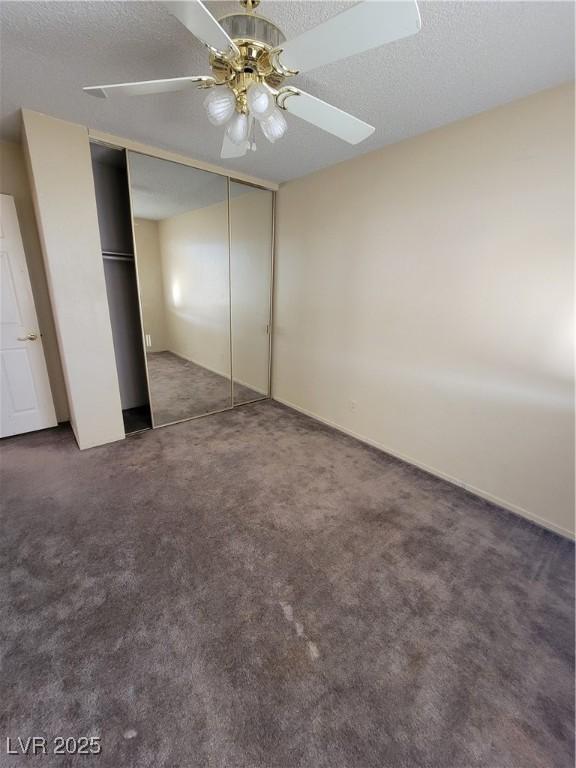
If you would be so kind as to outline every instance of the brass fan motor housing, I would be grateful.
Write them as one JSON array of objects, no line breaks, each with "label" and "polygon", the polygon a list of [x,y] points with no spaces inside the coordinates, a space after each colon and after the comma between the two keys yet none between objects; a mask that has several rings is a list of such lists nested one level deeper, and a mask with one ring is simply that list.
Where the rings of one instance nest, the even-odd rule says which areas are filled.
[{"label": "brass fan motor housing", "polygon": [[[285,38],[282,32],[269,19],[249,13],[231,14],[220,19],[219,22],[232,38],[239,51],[239,55],[232,57],[225,56],[215,51],[210,53],[210,64],[217,85],[227,85],[236,95],[237,111],[247,113],[246,91],[253,83],[264,83],[276,91],[291,72],[281,72],[275,64],[275,57],[281,44]],[[237,35],[248,32],[255,33],[267,40]],[[250,1],[245,7],[254,8],[259,3]]]},{"label": "brass fan motor housing", "polygon": [[237,39],[233,40],[240,52],[240,56],[233,59],[227,59],[216,53],[210,54],[210,64],[217,84],[227,84],[241,101],[247,90],[253,83],[264,82],[273,89],[278,89],[286,78],[276,71],[270,61],[270,47],[258,41]]}]

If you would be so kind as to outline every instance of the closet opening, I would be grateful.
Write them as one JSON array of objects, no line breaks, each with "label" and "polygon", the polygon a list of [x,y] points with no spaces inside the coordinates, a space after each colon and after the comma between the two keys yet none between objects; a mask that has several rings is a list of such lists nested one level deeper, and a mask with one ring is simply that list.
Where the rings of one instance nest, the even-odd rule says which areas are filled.
[{"label": "closet opening", "polygon": [[91,153],[102,254],[108,302],[125,432],[130,434],[151,428],[152,423],[143,339],[134,249],[128,175],[125,151],[91,141]]}]

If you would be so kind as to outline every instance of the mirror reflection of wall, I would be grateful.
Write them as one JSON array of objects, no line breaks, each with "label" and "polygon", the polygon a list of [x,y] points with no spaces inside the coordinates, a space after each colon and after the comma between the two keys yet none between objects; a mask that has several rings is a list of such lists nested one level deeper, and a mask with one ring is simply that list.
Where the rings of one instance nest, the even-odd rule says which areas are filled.
[{"label": "mirror reflection of wall", "polygon": [[139,285],[148,373],[151,406],[155,427],[231,407],[230,303],[227,181],[225,177],[183,165],[129,152],[130,179]]},{"label": "mirror reflection of wall", "polygon": [[268,397],[269,393],[270,323],[270,302],[272,259],[273,193],[231,180],[230,185],[230,258],[231,280],[233,386],[234,405]]}]

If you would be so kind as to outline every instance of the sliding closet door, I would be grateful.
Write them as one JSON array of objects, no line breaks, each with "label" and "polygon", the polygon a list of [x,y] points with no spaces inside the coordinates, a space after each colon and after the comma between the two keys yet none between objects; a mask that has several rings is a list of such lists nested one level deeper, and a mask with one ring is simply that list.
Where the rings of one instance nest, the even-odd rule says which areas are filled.
[{"label": "sliding closet door", "polygon": [[128,159],[137,266],[151,406],[154,427],[226,409],[231,407],[230,285],[229,280],[228,181],[226,177],[129,151]]},{"label": "sliding closet door", "polygon": [[269,397],[270,333],[270,311],[272,268],[273,206],[273,192],[237,182],[230,181],[230,247],[233,392],[234,405]]}]

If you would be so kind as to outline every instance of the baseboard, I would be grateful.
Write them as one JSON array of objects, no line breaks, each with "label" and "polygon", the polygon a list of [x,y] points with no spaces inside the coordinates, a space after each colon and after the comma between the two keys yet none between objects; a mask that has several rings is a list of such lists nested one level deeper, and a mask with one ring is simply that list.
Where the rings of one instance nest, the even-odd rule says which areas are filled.
[{"label": "baseboard", "polygon": [[452,476],[401,453],[379,442],[366,437],[318,415],[287,400],[272,395],[272,399],[296,411],[369,445],[422,470],[436,477],[440,478],[504,509],[571,540],[576,539],[576,533],[548,521],[518,506],[474,486],[465,483]]},{"label": "baseboard", "polygon": [[176,352],[172,350],[166,349],[161,352],[167,352],[182,360],[186,362],[190,362],[199,367],[223,378],[229,379],[230,378],[229,374],[223,373],[208,366],[204,364],[198,363],[195,359],[186,357],[182,354]]},{"label": "baseboard", "polygon": [[[194,359],[185,357],[182,355],[171,350],[162,350],[162,352],[168,352],[185,361],[190,362],[207,371],[229,380],[231,375],[223,373],[198,362]],[[263,399],[268,397],[267,393],[262,393],[259,389],[248,383],[235,377],[234,383],[244,386],[262,395]]]}]

